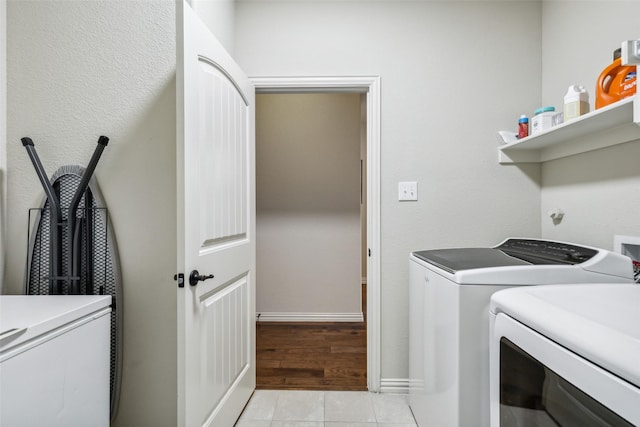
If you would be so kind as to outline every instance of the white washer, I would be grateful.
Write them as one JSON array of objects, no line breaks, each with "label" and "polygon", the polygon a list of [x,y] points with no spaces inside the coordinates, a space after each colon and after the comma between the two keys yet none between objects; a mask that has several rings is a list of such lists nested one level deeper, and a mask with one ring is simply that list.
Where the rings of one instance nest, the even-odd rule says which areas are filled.
[{"label": "white washer", "polygon": [[491,427],[518,427],[526,425],[549,426],[640,426],[640,315],[640,284],[605,284],[537,286],[500,291],[492,296],[490,308],[491,341],[490,346],[490,377]]},{"label": "white washer", "polygon": [[409,345],[410,379],[409,401],[418,425],[422,427],[487,427],[489,423],[489,305],[491,295],[498,290],[516,286],[565,283],[632,282],[633,274],[631,260],[627,257],[601,249],[560,242],[532,239],[510,238],[493,248],[459,248],[413,252],[410,257],[410,330]]}]

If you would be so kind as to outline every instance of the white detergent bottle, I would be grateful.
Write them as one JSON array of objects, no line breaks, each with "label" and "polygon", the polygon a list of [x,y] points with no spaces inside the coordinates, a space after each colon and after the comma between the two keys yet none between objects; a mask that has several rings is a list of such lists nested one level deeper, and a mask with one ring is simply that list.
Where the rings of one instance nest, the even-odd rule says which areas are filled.
[{"label": "white detergent bottle", "polygon": [[589,112],[589,96],[587,91],[584,86],[574,85],[570,85],[564,99],[563,115],[565,122],[569,121]]}]

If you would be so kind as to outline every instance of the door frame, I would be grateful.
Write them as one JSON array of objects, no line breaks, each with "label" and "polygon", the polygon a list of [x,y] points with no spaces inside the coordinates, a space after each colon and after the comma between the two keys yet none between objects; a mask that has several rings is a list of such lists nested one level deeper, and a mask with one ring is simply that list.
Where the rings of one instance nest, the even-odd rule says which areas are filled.
[{"label": "door frame", "polygon": [[380,326],[380,109],[380,76],[341,76],[299,77],[248,77],[255,87],[256,94],[265,93],[366,93],[367,125],[367,248],[369,252],[367,259],[367,383],[369,391],[379,392],[381,387],[380,370],[381,363],[380,354],[381,331]]}]

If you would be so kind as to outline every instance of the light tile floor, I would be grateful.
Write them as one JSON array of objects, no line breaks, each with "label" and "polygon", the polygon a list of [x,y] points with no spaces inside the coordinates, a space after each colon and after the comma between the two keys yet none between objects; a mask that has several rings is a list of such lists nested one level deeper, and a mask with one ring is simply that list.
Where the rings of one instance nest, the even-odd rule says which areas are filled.
[{"label": "light tile floor", "polygon": [[409,408],[407,396],[398,394],[379,394],[366,392],[346,391],[296,391],[256,390],[237,423],[235,427],[415,427],[416,423]]}]

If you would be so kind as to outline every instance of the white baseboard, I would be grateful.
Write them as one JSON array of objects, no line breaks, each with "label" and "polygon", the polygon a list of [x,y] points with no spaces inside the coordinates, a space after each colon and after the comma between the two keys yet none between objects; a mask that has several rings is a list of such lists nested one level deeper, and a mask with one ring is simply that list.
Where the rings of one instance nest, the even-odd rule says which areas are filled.
[{"label": "white baseboard", "polygon": [[276,312],[263,312],[257,314],[257,320],[263,322],[363,322],[364,318],[362,313],[304,313],[284,312],[280,313]]},{"label": "white baseboard", "polygon": [[401,378],[384,378],[379,381],[381,382],[380,391],[382,393],[392,393],[409,394],[409,379]]}]

